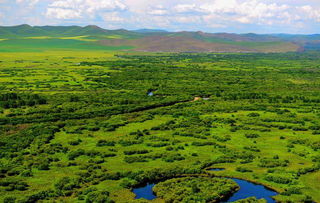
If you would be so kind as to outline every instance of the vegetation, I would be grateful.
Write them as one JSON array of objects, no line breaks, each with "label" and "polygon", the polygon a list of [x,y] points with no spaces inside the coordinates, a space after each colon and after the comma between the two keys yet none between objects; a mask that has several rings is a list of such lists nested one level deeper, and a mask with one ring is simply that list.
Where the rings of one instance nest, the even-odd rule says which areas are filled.
[{"label": "vegetation", "polygon": [[[274,199],[284,202],[320,202],[319,190],[320,166],[320,94],[319,52],[274,54],[244,53],[229,54],[169,53],[107,52],[103,50],[74,50],[35,52],[1,52],[0,61],[0,201],[9,202],[61,201],[70,202],[135,202],[132,188],[148,182],[164,181],[156,185],[162,198],[178,198],[175,192],[184,188],[188,191],[199,190],[204,198],[213,198],[203,188],[212,183],[218,194],[226,194],[234,187],[233,183],[223,179],[197,178],[177,178],[183,175],[208,173],[216,175],[245,179],[268,186],[280,193]],[[170,183],[177,189],[168,193],[165,185]],[[181,200],[199,197],[187,194],[180,196]],[[207,171],[206,168],[225,168],[221,171]],[[262,202],[251,197],[243,202]]]},{"label": "vegetation", "polygon": [[158,183],[153,189],[156,195],[161,198],[166,202],[216,202],[221,200],[224,198],[229,196],[239,188],[236,183],[231,180],[227,179],[214,178],[202,177],[189,177],[187,178],[180,178],[172,179],[162,182]]}]

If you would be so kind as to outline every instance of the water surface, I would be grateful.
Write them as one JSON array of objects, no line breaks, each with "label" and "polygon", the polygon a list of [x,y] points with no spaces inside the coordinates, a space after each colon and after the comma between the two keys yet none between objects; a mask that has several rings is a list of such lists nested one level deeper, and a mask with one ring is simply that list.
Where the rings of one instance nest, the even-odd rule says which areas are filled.
[{"label": "water surface", "polygon": [[268,203],[275,203],[275,200],[272,199],[271,196],[274,196],[278,194],[278,193],[269,189],[262,185],[257,184],[247,181],[239,179],[233,178],[232,178],[240,187],[240,189],[230,197],[227,201],[227,202],[231,202],[250,197],[255,197],[258,199],[262,199],[260,198],[266,199]]},{"label": "water surface", "polygon": [[222,168],[212,168],[210,169],[206,170],[208,171],[224,171],[226,169]]},{"label": "water surface", "polygon": [[154,184],[149,184],[148,182],[148,184],[142,187],[135,188],[132,192],[136,194],[135,200],[136,199],[138,199],[143,198],[148,200],[152,200],[156,198],[157,198],[154,194],[152,188],[156,185]]},{"label": "water surface", "polygon": [[[262,199],[260,198],[266,199],[268,203],[275,203],[275,201],[270,197],[277,195],[278,193],[269,189],[262,185],[257,184],[244,180],[233,178],[230,179],[234,180],[240,187],[240,189],[229,198],[225,201],[228,202],[233,202],[241,199],[245,199],[249,197],[255,197],[258,199]],[[152,188],[156,185],[155,184],[149,183],[147,185],[133,189],[133,193],[137,194],[136,195],[135,199],[138,199],[143,198],[148,200],[152,200],[156,198],[157,198],[153,192]],[[212,170],[217,170],[217,168],[216,168]]]}]

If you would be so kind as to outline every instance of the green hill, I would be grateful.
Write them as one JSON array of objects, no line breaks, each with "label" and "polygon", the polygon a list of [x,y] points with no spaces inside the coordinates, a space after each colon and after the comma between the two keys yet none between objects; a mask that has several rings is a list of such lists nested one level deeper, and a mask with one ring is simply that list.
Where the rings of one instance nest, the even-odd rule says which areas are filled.
[{"label": "green hill", "polygon": [[68,37],[85,35],[94,36],[122,35],[127,38],[141,36],[141,34],[135,32],[131,32],[126,30],[107,30],[93,25],[89,25],[84,27],[76,26],[35,26],[33,27],[29,25],[23,24],[25,25],[11,26],[0,26],[0,38],[7,38],[11,39],[29,37],[47,36],[54,37]]},{"label": "green hill", "polygon": [[[109,30],[93,25],[89,25],[84,27],[78,26],[32,26],[24,24],[16,26],[0,26],[0,50],[12,49],[35,48],[35,46],[28,46],[33,43],[42,49],[57,48],[75,48],[75,49],[88,47],[88,49],[95,47],[100,50],[102,46],[115,47],[125,47],[124,50],[131,49],[138,51],[165,52],[258,52],[293,52],[305,50],[319,50],[319,35],[288,35],[284,34],[264,35],[249,33],[245,34],[223,33],[186,32],[169,32],[161,30],[153,30],[143,29],[134,31],[130,31],[123,29],[113,30]],[[33,39],[32,43],[22,41],[29,40]]]}]

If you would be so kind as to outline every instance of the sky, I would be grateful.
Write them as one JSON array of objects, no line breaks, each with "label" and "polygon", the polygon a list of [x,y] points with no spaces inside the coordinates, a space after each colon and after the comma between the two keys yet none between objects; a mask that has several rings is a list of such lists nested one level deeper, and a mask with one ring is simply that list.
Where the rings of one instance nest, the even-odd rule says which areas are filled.
[{"label": "sky", "polygon": [[151,29],[162,29],[170,31],[199,31],[210,32],[253,33],[280,33],[307,34],[320,33],[320,0],[0,0],[0,25],[5,26],[9,26],[22,24],[39,25],[96,25],[108,29],[127,29],[131,30],[144,28]]}]

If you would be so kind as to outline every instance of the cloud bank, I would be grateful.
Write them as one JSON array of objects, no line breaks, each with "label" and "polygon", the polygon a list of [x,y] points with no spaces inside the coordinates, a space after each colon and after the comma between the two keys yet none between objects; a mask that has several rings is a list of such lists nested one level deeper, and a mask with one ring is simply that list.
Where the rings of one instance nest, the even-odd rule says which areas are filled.
[{"label": "cloud bank", "polygon": [[242,33],[246,32],[267,33],[320,33],[320,1],[310,0],[311,1],[297,0],[202,0],[202,1],[190,0],[99,0],[0,0],[0,25],[12,25],[28,23],[34,25],[80,25],[95,24],[105,28],[111,29],[124,28],[128,29],[151,28],[160,28],[174,31],[181,30],[200,30],[208,32],[233,32]]}]

